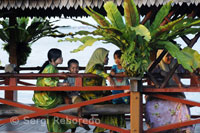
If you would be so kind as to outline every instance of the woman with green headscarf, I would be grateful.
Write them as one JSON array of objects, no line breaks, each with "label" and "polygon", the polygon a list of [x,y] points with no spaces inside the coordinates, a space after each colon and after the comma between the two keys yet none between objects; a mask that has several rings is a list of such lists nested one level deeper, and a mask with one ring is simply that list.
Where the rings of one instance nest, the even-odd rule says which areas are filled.
[{"label": "woman with green headscarf", "polygon": [[[109,51],[103,48],[99,48],[95,50],[90,59],[86,67],[85,73],[89,73],[98,75],[100,77],[98,78],[85,78],[84,81],[84,86],[105,86],[106,84],[106,79],[109,81],[111,86],[114,86],[115,84],[113,80],[108,74],[104,72],[104,65],[107,65],[108,63],[108,57]],[[103,115],[98,117],[100,117],[101,124],[102,123],[109,124],[115,126],[121,127],[125,127],[126,125],[124,117],[121,115]],[[83,91],[82,90],[81,95],[85,100],[90,100],[98,98],[109,95],[112,93],[109,91]],[[97,127],[94,130],[94,132],[102,132],[106,131],[106,129]]]}]

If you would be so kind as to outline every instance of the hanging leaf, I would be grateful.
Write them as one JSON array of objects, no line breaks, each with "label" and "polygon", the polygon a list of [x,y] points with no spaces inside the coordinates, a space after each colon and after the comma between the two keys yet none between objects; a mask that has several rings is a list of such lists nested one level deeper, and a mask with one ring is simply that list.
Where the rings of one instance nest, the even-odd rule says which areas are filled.
[{"label": "hanging leaf", "polygon": [[162,41],[159,43],[162,43],[167,50],[172,56],[176,58],[179,64],[180,64],[186,69],[191,72],[192,72],[198,68],[200,67],[200,54],[196,51],[188,47],[186,47],[182,50],[181,50],[175,45],[171,42],[167,41]]},{"label": "hanging leaf", "polygon": [[138,26],[140,21],[139,14],[136,6],[134,2],[132,1],[134,0],[124,0],[124,15],[126,22],[126,26]]},{"label": "hanging leaf", "polygon": [[67,38],[67,40],[71,42],[73,41],[77,42],[75,41],[79,41],[83,43],[84,44],[78,47],[78,48],[73,50],[73,51],[70,52],[73,53],[84,50],[86,47],[91,46],[95,43],[93,42],[95,42],[99,39],[95,38],[94,38],[90,36],[86,36],[80,39],[78,38],[71,38],[73,39]]},{"label": "hanging leaf", "polygon": [[91,10],[89,10],[86,8],[84,8],[84,11],[88,14],[101,26],[105,27],[109,27],[110,25],[110,23],[106,20],[104,16],[96,12],[90,8],[89,9]]},{"label": "hanging leaf", "polygon": [[104,6],[105,11],[106,9],[108,19],[110,20],[113,26],[119,29],[124,29],[125,27],[122,17],[122,16],[118,9],[117,8],[117,7],[113,2],[109,1],[105,3]]},{"label": "hanging leaf", "polygon": [[159,27],[162,22],[164,19],[168,14],[171,8],[171,5],[172,1],[168,3],[164,5],[163,5],[156,15],[155,19],[152,24],[149,30],[151,31],[149,32],[151,32]]},{"label": "hanging leaf", "polygon": [[84,25],[90,26],[96,28],[97,28],[97,27],[84,21],[73,19],[75,21],[82,23]]},{"label": "hanging leaf", "polygon": [[141,25],[135,26],[137,27],[133,27],[130,29],[135,30],[137,36],[138,35],[143,36],[146,41],[149,42],[151,40],[151,36],[149,31],[145,26],[140,24]]},{"label": "hanging leaf", "polygon": [[162,36],[162,34],[167,32],[167,33],[172,29],[174,25],[181,21],[184,17],[184,16],[180,18],[171,22],[170,22],[167,24],[163,26],[160,26],[160,27],[156,29],[152,32],[151,33],[152,38],[157,39],[161,34]]}]

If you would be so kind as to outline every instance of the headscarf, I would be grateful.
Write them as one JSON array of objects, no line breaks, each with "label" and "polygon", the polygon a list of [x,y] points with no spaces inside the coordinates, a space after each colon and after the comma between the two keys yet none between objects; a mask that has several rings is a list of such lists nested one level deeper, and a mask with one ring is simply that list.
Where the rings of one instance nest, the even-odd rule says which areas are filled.
[{"label": "headscarf", "polygon": [[104,61],[109,52],[109,51],[104,48],[97,48],[93,53],[86,67],[85,72],[85,73],[89,72],[89,70],[97,64],[99,64],[104,65]]},{"label": "headscarf", "polygon": [[[166,72],[170,72],[170,69],[175,65],[175,61],[176,60],[172,59],[170,64],[166,64],[164,61],[164,59],[167,55],[169,53],[165,54],[165,55],[162,59],[159,64],[159,66],[162,70]],[[163,51],[164,50],[158,50],[157,53],[157,59]]]},{"label": "headscarf", "polygon": [[[169,53],[165,54],[165,55],[162,59],[159,64],[160,69],[166,72],[170,72],[170,68],[171,70],[175,64],[175,60],[173,59],[172,59],[170,64],[166,64],[164,61],[164,59],[167,55]],[[169,85],[176,85],[175,81],[171,80],[173,79],[171,77],[170,80],[168,82]],[[158,50],[157,53],[157,57],[158,59],[159,55],[164,51],[162,50]]]}]

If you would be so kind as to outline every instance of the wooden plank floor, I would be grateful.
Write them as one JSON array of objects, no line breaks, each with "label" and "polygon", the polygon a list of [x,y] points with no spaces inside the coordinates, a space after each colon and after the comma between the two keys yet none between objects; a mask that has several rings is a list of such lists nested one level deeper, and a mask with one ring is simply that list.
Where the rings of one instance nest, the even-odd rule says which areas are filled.
[{"label": "wooden plank floor", "polygon": [[[46,123],[45,119],[30,119],[32,120],[19,121],[18,123],[14,123],[10,124],[12,123],[4,124],[0,125],[0,133],[16,133],[27,132],[31,133],[40,132],[48,132],[47,130]],[[82,128],[81,127],[77,128],[76,132],[85,133],[92,133],[92,131],[94,128],[94,126],[90,126],[91,130],[89,131],[87,131]],[[197,124],[195,127],[195,133],[200,133],[200,124]],[[127,129],[130,129],[130,121],[127,121]],[[147,129],[145,122],[144,124],[144,129]],[[70,130],[67,131],[70,132]]]}]

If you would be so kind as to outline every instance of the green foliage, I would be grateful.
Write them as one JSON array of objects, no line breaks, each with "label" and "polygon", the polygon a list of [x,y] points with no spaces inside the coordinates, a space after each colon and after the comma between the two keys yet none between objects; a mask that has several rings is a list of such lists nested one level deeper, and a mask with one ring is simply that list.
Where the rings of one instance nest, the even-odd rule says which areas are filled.
[{"label": "green foliage", "polygon": [[18,65],[22,65],[26,64],[27,59],[31,52],[31,44],[38,40],[39,39],[46,36],[50,36],[55,33],[61,33],[56,30],[59,27],[53,25],[51,21],[50,23],[49,20],[47,20],[40,18],[34,18],[31,20],[28,19],[30,18],[21,17],[23,18],[18,18],[16,19],[17,23],[15,26],[9,26],[9,20],[7,19],[0,21],[0,26],[1,24],[2,28],[0,28],[0,39],[5,42],[4,46],[4,50],[6,50],[10,55],[9,50],[9,48],[12,47],[10,43],[9,44],[10,38],[10,30],[14,30],[15,34],[14,41],[17,45],[17,63]]},{"label": "green foliage", "polygon": [[137,8],[135,4],[132,0],[131,1],[129,0],[124,0],[124,15],[126,22],[126,26],[138,26],[140,21],[139,14]]},{"label": "green foliage", "polygon": [[192,72],[198,68],[200,68],[200,54],[196,51],[188,47],[186,47],[182,50],[180,50],[177,46],[170,42],[164,41],[166,42],[161,42],[165,47],[171,55],[177,59],[179,64],[182,64],[183,67],[191,72]]},{"label": "green foliage", "polygon": [[107,15],[107,16],[111,22],[113,27],[120,29],[124,29],[125,27],[121,14],[117,8],[118,7],[114,4],[113,3],[112,1],[109,1],[105,3],[104,6],[105,11],[106,9]]},{"label": "green foliage", "polygon": [[144,72],[146,72],[148,67],[150,63],[150,52],[155,51],[155,53],[157,49],[165,49],[174,57],[178,60],[178,63],[183,65],[183,67],[190,71],[192,71],[199,67],[200,67],[200,55],[195,51],[187,47],[182,50],[181,51],[178,45],[174,44],[170,41],[184,35],[190,34],[194,34],[200,31],[200,19],[195,19],[185,18],[185,16],[179,18],[166,24],[161,24],[166,16],[168,15],[171,8],[171,1],[165,5],[163,5],[156,15],[152,23],[148,20],[144,25],[140,24],[140,16],[136,7],[133,0],[124,0],[124,12],[125,24],[119,11],[114,3],[110,1],[105,3],[104,8],[107,13],[107,18],[89,8],[90,9],[85,8],[84,10],[100,25],[97,26],[89,24],[90,23],[79,21],[83,24],[91,26],[95,28],[95,30],[91,32],[87,31],[80,31],[73,34],[73,37],[77,35],[84,35],[86,36],[65,39],[68,41],[80,41],[84,44],[72,52],[76,52],[84,49],[85,47],[90,46],[96,41],[102,40],[106,43],[111,43],[117,46],[122,50],[123,54],[121,58],[122,64],[126,71],[128,75],[133,76],[143,76]]}]

